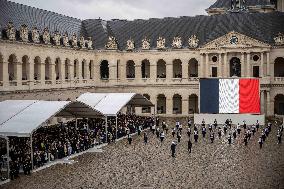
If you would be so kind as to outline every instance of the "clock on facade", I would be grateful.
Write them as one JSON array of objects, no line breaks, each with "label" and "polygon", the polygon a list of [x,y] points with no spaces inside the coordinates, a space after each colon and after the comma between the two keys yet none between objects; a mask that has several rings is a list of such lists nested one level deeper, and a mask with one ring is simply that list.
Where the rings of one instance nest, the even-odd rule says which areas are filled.
[{"label": "clock on facade", "polygon": [[238,43],[238,39],[237,36],[232,36],[230,40],[230,43],[236,45]]}]

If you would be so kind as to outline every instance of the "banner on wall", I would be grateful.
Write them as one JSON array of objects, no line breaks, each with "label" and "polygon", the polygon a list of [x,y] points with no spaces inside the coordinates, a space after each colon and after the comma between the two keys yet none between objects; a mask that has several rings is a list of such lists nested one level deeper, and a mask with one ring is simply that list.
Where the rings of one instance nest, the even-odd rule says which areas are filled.
[{"label": "banner on wall", "polygon": [[200,113],[218,113],[222,114],[229,113],[241,114],[246,113],[256,114],[260,114],[260,86],[259,79],[253,79],[247,78],[249,79],[243,78],[245,79],[200,79]]}]

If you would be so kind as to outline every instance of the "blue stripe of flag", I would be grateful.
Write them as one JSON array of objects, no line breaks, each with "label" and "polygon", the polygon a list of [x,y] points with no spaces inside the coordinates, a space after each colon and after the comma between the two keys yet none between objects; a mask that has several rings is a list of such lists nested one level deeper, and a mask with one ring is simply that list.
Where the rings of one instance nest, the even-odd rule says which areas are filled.
[{"label": "blue stripe of flag", "polygon": [[200,113],[219,113],[219,79],[200,79]]}]

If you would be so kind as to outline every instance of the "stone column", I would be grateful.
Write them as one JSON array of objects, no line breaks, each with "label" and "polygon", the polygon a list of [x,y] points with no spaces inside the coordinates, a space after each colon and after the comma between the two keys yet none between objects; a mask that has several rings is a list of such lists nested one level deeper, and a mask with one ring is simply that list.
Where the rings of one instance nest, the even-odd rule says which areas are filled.
[{"label": "stone column", "polygon": [[135,80],[141,80],[142,76],[141,69],[141,61],[137,60],[135,60]]},{"label": "stone column", "polygon": [[223,74],[222,69],[222,53],[219,53],[218,64],[218,77],[223,77],[223,75],[222,72]]},{"label": "stone column", "polygon": [[72,81],[74,80],[74,69],[77,69],[75,68],[74,68],[74,64],[73,64],[70,62],[68,66],[68,79]]},{"label": "stone column", "polygon": [[90,75],[89,76],[90,80],[94,80],[94,75],[95,77],[94,73],[95,75],[95,68],[94,61],[92,60],[90,60]]},{"label": "stone column", "polygon": [[251,70],[250,57],[251,57],[250,53],[251,52],[247,53],[247,60],[246,65],[247,63],[247,70],[246,68],[247,72],[246,78],[247,77],[251,77]]},{"label": "stone column", "polygon": [[22,62],[15,62],[16,66],[16,74],[17,86],[23,85],[22,84]]},{"label": "stone column", "polygon": [[173,95],[170,95],[166,96],[166,114],[171,115],[173,114]]},{"label": "stone column", "polygon": [[90,62],[86,60],[84,64],[84,78],[87,80],[91,79],[90,78],[89,64]]},{"label": "stone column", "polygon": [[50,66],[49,69],[50,73],[49,71],[49,78],[52,82],[52,84],[55,84],[56,82],[56,75],[57,73],[55,71],[55,63],[51,61],[52,62],[48,65]]},{"label": "stone column", "polygon": [[151,81],[155,83],[157,78],[157,60],[153,59],[151,59],[149,60],[150,64],[150,77]]},{"label": "stone column", "polygon": [[[34,62],[29,60],[28,64],[26,65],[28,66],[27,73],[27,80],[30,81],[29,84],[31,89],[34,85]],[[34,59],[33,57],[32,61]]]},{"label": "stone column", "polygon": [[202,54],[204,53],[200,54],[200,58],[201,62],[200,60],[198,67],[199,65],[198,72],[198,76],[200,77],[204,77],[205,74],[203,73],[205,72],[204,67],[204,54]]},{"label": "stone column", "polygon": [[182,97],[182,115],[186,115],[187,116],[188,115],[189,105],[188,96],[184,95]]},{"label": "stone column", "polygon": [[64,60],[66,59],[62,59],[62,61],[60,58],[60,61],[59,68],[60,66],[59,71],[59,78],[62,82],[63,84],[65,81],[65,61]]},{"label": "stone column", "polygon": [[116,81],[117,79],[116,74],[117,76],[117,70],[116,61],[117,60],[113,59],[109,61],[109,80],[112,81]]},{"label": "stone column", "polygon": [[274,114],[274,100],[271,99],[270,91],[267,91],[267,97],[266,101],[267,99],[266,105],[267,103],[267,109],[266,107],[267,112],[266,112],[268,117],[269,116],[270,116]]},{"label": "stone column", "polygon": [[3,64],[2,62],[3,66],[3,69],[1,71],[3,72],[1,74],[3,78],[2,79],[4,88],[5,86],[9,86],[9,81],[8,66],[8,62],[5,62],[4,56],[3,58]]},{"label": "stone column", "polygon": [[77,77],[79,81],[79,83],[82,79],[82,61],[78,60],[76,67],[77,65]]},{"label": "stone column", "polygon": [[263,61],[264,57],[264,53],[262,51],[261,54],[261,65],[259,69],[260,69],[260,77],[264,77],[264,59]]},{"label": "stone column", "polygon": [[270,69],[270,53],[268,52],[266,53],[267,57],[267,77],[270,77],[271,76]]},{"label": "stone column", "polygon": [[40,63],[40,81],[43,86],[45,83],[45,61],[44,61]]},{"label": "stone column", "polygon": [[244,52],[241,52],[241,77],[245,77],[246,75],[245,70],[246,66],[245,61],[245,56]]},{"label": "stone column", "polygon": [[265,93],[264,95],[265,91],[261,90],[260,93],[261,99],[261,103],[260,101],[261,105],[261,114],[265,114],[265,98],[264,97]]},{"label": "stone column", "polygon": [[228,54],[227,51],[224,55],[224,73],[223,74],[225,78],[228,77],[229,77],[229,74],[228,71],[229,73],[228,68],[228,64],[227,57],[228,59]]},{"label": "stone column", "polygon": [[172,81],[173,75],[173,61],[168,60],[164,60],[166,61],[166,78],[170,83]]},{"label": "stone column", "polygon": [[211,77],[210,74],[211,76],[210,70],[209,59],[209,55],[207,52],[205,55],[205,77]]},{"label": "stone column", "polygon": [[189,78],[188,68],[189,66],[187,59],[181,60],[182,62],[182,78],[187,79]]}]

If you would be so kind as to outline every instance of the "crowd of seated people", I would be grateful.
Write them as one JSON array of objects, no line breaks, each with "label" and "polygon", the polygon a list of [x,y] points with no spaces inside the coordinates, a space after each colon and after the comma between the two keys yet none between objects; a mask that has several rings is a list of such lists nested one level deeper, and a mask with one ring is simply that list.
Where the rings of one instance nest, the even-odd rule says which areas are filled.
[{"label": "crowd of seated people", "polygon": [[[128,134],[134,133],[140,129],[144,129],[148,127],[151,127],[154,122],[153,118],[149,117],[141,117],[134,114],[123,114],[119,113],[117,117],[117,134],[116,131],[116,117],[109,117],[108,120],[107,137],[105,130],[105,119],[81,119],[77,120],[77,127],[75,120],[65,123],[61,123],[57,125],[42,127],[38,129],[34,132],[32,137],[33,159],[33,164],[35,168],[42,166],[46,163],[57,159],[61,159],[67,156],[84,151],[96,145],[106,142],[110,143],[116,140],[116,137],[119,138],[126,136]],[[23,170],[25,174],[30,174],[32,168],[31,157],[30,138],[9,137],[10,149],[9,153],[10,155],[10,178],[13,179],[18,177],[20,170]],[[1,155],[6,155],[6,146],[1,144]],[[1,143],[5,144],[5,141]]]}]

